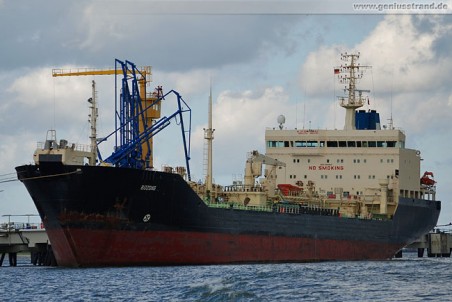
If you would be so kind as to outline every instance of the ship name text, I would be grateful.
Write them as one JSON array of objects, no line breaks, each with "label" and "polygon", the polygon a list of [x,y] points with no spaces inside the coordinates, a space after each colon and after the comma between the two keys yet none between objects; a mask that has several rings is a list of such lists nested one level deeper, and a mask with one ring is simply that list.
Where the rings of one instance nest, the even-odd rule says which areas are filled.
[{"label": "ship name text", "polygon": [[142,185],[140,189],[140,190],[147,191],[156,191],[156,186],[150,185]]},{"label": "ship name text", "polygon": [[297,130],[297,133],[300,134],[318,134],[318,130],[314,130],[308,129],[310,130]]}]

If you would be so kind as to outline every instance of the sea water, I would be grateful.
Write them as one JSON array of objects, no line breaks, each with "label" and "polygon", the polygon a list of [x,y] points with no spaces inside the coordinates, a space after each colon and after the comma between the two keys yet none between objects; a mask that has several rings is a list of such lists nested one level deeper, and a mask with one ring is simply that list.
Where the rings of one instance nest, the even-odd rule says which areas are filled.
[{"label": "sea water", "polygon": [[405,253],[403,258],[381,261],[334,262],[238,265],[160,267],[83,268],[83,269],[32,266],[29,262],[29,258],[19,257],[17,267],[9,267],[7,258],[0,269],[0,301],[152,301],[452,301],[452,258],[418,258],[416,253]]}]

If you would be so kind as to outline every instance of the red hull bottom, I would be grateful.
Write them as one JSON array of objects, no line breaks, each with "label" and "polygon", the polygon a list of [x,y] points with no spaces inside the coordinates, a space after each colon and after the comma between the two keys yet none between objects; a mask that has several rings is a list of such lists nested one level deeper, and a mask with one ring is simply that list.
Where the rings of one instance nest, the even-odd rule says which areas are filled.
[{"label": "red hull bottom", "polygon": [[272,237],[261,235],[239,235],[216,233],[184,232],[164,231],[138,232],[72,229],[70,230],[47,230],[58,265],[74,267],[87,266],[172,265],[208,264],[283,262],[299,262],[341,260],[382,260],[391,258],[402,246],[398,244],[387,244],[371,242],[315,239],[310,238]]}]

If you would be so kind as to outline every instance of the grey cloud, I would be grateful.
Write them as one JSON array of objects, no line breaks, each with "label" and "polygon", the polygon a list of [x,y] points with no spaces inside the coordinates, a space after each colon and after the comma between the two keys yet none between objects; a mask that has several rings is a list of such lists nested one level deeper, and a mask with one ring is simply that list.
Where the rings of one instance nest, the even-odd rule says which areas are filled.
[{"label": "grey cloud", "polygon": [[414,15],[412,18],[413,22],[412,20],[413,25],[420,34],[430,34],[434,33],[435,28],[437,24],[438,23],[434,21],[431,16]]},{"label": "grey cloud", "polygon": [[285,53],[294,53],[295,42],[287,38],[293,25],[301,20],[299,16],[243,15],[154,15],[144,12],[140,15],[111,15],[105,8],[105,3],[84,1],[73,3],[69,1],[34,1],[29,0],[14,5],[8,2],[0,9],[2,45],[0,56],[9,59],[0,66],[0,71],[19,68],[23,66],[31,67],[44,65],[57,67],[66,64],[103,67],[113,65],[114,58],[125,59],[152,65],[163,71],[182,71],[191,69],[219,67],[230,64],[239,64],[256,58],[270,50],[282,49]]},{"label": "grey cloud", "polygon": [[77,21],[77,17],[80,13],[82,1],[74,4],[70,1],[41,1],[25,0],[18,3],[14,1],[5,2],[0,9],[0,18],[1,22],[0,33],[2,40],[0,51],[0,57],[7,58],[0,67],[0,71],[19,68],[24,66],[29,67],[45,65],[60,61],[65,58],[71,58],[76,52],[77,48],[67,48],[61,47],[76,35],[74,26]]},{"label": "grey cloud", "polygon": [[[440,58],[449,58],[452,52],[452,31],[448,30],[447,32],[442,35],[437,39],[433,42],[432,48],[436,55]],[[443,20],[443,26],[446,25],[452,26],[452,15],[444,15],[446,16],[442,16]]]}]

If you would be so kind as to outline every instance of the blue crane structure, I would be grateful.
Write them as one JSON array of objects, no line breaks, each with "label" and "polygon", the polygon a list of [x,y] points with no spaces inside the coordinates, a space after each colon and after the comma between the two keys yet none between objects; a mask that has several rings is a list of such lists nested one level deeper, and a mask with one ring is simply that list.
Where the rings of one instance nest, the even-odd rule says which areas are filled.
[{"label": "blue crane structure", "polygon": [[[142,145],[169,125],[173,119],[177,119],[181,129],[184,151],[188,180],[191,180],[189,163],[190,157],[191,119],[191,109],[178,92],[174,90],[171,90],[165,94],[159,95],[150,105],[146,105],[141,98],[138,84],[139,78],[144,76],[134,63],[127,61],[121,61],[115,58],[115,69],[122,70],[121,86],[118,90],[118,74],[115,74],[115,130],[99,142],[99,144],[106,140],[113,135],[115,136],[115,144],[113,153],[103,160],[98,151],[99,161],[105,163],[118,167],[123,167],[140,169],[153,168],[147,166],[147,159],[152,155],[149,147],[144,155]],[[170,95],[176,96],[177,110],[173,113],[156,120],[149,124],[146,123],[146,110],[165,99]],[[188,125],[185,125],[184,115],[188,115]]]}]

